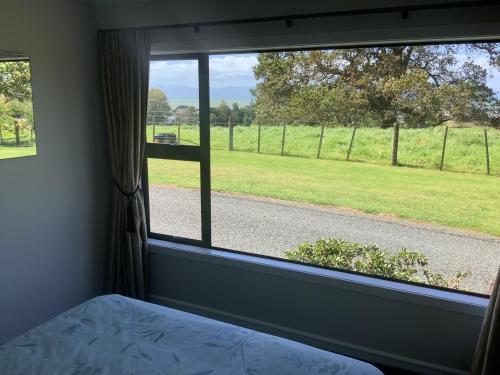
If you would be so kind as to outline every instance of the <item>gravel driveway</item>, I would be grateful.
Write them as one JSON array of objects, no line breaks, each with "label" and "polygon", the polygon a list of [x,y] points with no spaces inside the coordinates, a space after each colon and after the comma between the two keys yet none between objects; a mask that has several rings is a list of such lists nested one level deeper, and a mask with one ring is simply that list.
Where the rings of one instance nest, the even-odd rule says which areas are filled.
[{"label": "gravel driveway", "polygon": [[[410,250],[419,250],[427,256],[432,270],[451,276],[457,271],[469,269],[471,274],[464,283],[465,288],[478,292],[486,292],[493,281],[500,262],[500,238],[491,236],[444,227],[366,214],[344,209],[322,207],[313,205],[229,194],[212,193],[212,238],[213,246],[278,257],[282,257],[285,250],[293,248],[301,242],[314,241],[322,237],[330,237],[341,238],[348,241],[371,244],[394,251],[404,247]],[[150,186],[151,216],[152,231],[162,233],[197,239],[201,237],[199,192],[185,189]]]}]

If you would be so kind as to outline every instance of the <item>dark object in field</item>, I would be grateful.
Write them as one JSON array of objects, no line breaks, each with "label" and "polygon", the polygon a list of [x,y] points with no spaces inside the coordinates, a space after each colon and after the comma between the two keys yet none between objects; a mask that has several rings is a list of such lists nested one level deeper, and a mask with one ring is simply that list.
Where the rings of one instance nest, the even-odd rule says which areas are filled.
[{"label": "dark object in field", "polygon": [[177,139],[177,137],[175,133],[163,133],[154,136],[154,143],[159,143],[175,145],[178,144]]}]

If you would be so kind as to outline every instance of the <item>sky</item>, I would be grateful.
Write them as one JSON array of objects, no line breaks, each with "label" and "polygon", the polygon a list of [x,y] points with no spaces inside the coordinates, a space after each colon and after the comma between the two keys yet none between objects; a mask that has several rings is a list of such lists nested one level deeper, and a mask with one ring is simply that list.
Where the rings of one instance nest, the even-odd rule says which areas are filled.
[{"label": "sky", "polygon": [[[215,55],[210,57],[210,86],[211,106],[216,106],[224,99],[228,104],[237,103],[244,106],[249,104],[252,98],[250,91],[256,84],[252,67],[257,64],[257,54],[232,54],[228,55]],[[165,91],[171,105],[175,107],[182,104],[198,106],[198,83],[197,62],[193,60],[181,60],[177,61],[159,61],[151,63],[150,82],[150,87],[160,88]],[[486,56],[468,55],[479,64],[487,68],[488,72],[487,84],[500,96],[500,71],[490,67]],[[460,59],[466,59],[463,55]]]}]

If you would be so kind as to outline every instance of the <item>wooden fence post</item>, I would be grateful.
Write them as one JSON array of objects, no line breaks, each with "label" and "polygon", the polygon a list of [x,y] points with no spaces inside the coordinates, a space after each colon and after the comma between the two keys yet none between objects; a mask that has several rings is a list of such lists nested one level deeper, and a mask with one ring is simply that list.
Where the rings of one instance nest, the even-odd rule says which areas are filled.
[{"label": "wooden fence post", "polygon": [[259,124],[258,126],[258,130],[257,147],[257,152],[260,153],[261,143],[261,124]]},{"label": "wooden fence post", "polygon": [[393,133],[392,152],[392,166],[397,166],[398,164],[398,156],[399,136],[399,124],[394,124],[393,127]]},{"label": "wooden fence post", "polygon": [[323,138],[324,134],[325,124],[323,123],[321,128],[320,139],[318,147],[317,155],[317,159],[320,159],[320,155],[322,146]]},{"label": "wooden fence post", "polygon": [[233,151],[234,149],[234,147],[233,143],[234,137],[233,126],[231,120],[231,115],[229,115],[228,120],[229,138],[229,151]]},{"label": "wooden fence post", "polygon": [[485,144],[486,158],[487,174],[490,175],[490,163],[489,152],[488,139],[487,132],[487,128],[484,128],[484,136]]},{"label": "wooden fence post", "polygon": [[356,124],[353,129],[352,137],[351,138],[349,147],[346,159],[348,161],[350,157],[351,152],[354,140],[357,127]]},{"label": "wooden fence post", "polygon": [[445,132],[443,142],[442,152],[440,165],[440,169],[441,171],[443,170],[444,162],[445,153],[447,138],[448,130],[448,126],[445,127]]},{"label": "wooden fence post", "polygon": [[154,143],[155,139],[156,129],[156,125],[154,121],[153,126],[153,138],[152,140]]},{"label": "wooden fence post", "polygon": [[3,137],[3,132],[2,125],[0,122],[0,144],[1,146],[4,142]]},{"label": "wooden fence post", "polygon": [[283,130],[281,146],[281,156],[285,155],[284,154],[285,139],[286,133],[286,124],[283,125]]}]

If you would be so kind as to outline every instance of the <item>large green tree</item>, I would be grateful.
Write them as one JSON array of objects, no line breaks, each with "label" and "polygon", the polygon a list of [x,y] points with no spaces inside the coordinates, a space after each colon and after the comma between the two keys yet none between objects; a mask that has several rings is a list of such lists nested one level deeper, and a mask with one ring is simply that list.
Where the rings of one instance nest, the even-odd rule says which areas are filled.
[{"label": "large green tree", "polygon": [[24,61],[0,62],[0,95],[3,95],[7,100],[30,101],[32,93],[31,84],[31,78],[29,62]]},{"label": "large green tree", "polygon": [[166,95],[164,91],[160,89],[156,88],[149,89],[148,104],[148,111],[151,115],[161,113],[162,117],[165,114],[167,117],[172,115],[171,107],[169,103]]},{"label": "large green tree", "polygon": [[400,46],[270,53],[260,54],[253,72],[258,82],[255,91],[257,120],[261,122],[271,121],[280,123],[333,122],[346,125],[368,121],[375,122],[386,128],[399,123],[411,126],[424,126],[435,125],[451,119],[458,121],[492,121],[499,113],[499,102],[494,93],[487,85],[487,69],[475,60],[487,58],[491,67],[498,68],[500,64],[500,44],[481,44],[463,45]]}]

